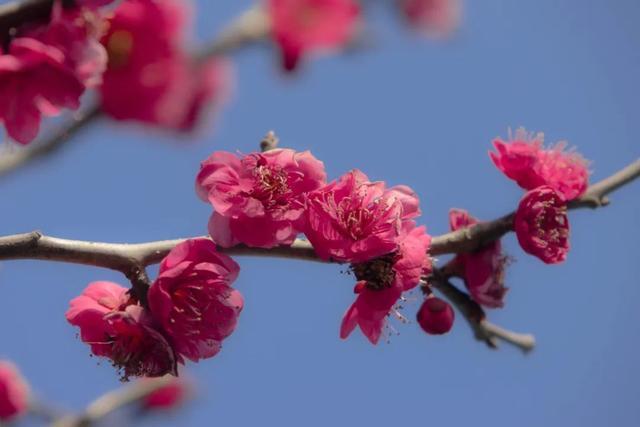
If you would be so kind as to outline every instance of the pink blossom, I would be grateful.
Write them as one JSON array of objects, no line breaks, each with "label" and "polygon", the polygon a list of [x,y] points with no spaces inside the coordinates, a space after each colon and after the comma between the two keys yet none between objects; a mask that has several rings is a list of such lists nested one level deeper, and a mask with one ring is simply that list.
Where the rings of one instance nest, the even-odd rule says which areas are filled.
[{"label": "pink blossom", "polygon": [[23,378],[14,364],[8,361],[0,360],[0,421],[10,421],[18,417],[27,411],[29,403],[29,388],[26,382]]},{"label": "pink blossom", "polygon": [[401,11],[411,26],[429,36],[447,36],[456,29],[459,24],[461,15],[461,6],[459,0],[397,0]]},{"label": "pink blossom", "polygon": [[427,334],[438,335],[444,334],[450,331],[454,322],[455,314],[450,304],[439,298],[431,296],[425,299],[417,314],[417,320],[419,325]]},{"label": "pink blossom", "polygon": [[424,226],[414,228],[403,236],[396,253],[389,254],[361,263],[352,264],[351,268],[358,281],[354,290],[357,295],[356,300],[347,311],[343,318],[340,333],[341,338],[346,339],[357,325],[374,346],[378,342],[386,323],[386,319],[392,312],[402,317],[394,308],[403,291],[407,291],[417,286],[422,276],[431,273],[431,262],[427,254],[431,238],[427,234]]},{"label": "pink blossom", "polygon": [[104,82],[100,89],[102,107],[105,112],[117,120],[134,120],[172,130],[187,131],[194,129],[206,106],[217,106],[226,98],[231,75],[229,64],[223,59],[214,59],[198,62],[191,59],[183,46],[185,29],[188,25],[190,10],[188,3],[183,0],[125,0],[119,6],[110,20],[108,30],[102,40],[109,54],[109,64],[103,78]]},{"label": "pink blossom", "polygon": [[[175,409],[181,405],[186,399],[190,391],[190,385],[184,379],[182,376],[178,378],[174,377],[170,378],[168,383],[155,390],[144,398],[141,403],[143,408],[147,410],[168,410]],[[155,379],[145,379],[145,381],[159,381]]]},{"label": "pink blossom", "polygon": [[542,186],[532,190],[525,194],[518,207],[514,221],[516,234],[521,247],[528,253],[537,257],[548,264],[560,263],[564,261],[569,250],[569,226],[566,203],[561,194],[549,186]]},{"label": "pink blossom", "polygon": [[353,0],[267,0],[268,11],[271,19],[273,37],[281,51],[283,68],[287,71],[294,70],[303,56],[309,53],[324,50],[334,50],[343,46],[349,41],[355,31],[360,13],[360,8],[357,1]]},{"label": "pink blossom", "polygon": [[335,181],[307,196],[307,227],[305,233],[319,257],[326,260],[330,259],[341,262],[363,262],[396,251],[403,232],[414,225],[413,219],[420,214],[418,198],[409,187],[399,186],[386,189],[384,182],[370,182],[365,174],[358,170],[353,170]]},{"label": "pink blossom", "polygon": [[230,286],[239,273],[239,266],[229,257],[216,251],[216,245],[208,239],[192,239],[184,242],[176,246],[161,263],[158,277],[151,287],[148,294],[149,306],[154,317],[169,337],[177,353],[193,361],[215,356],[220,349],[222,340],[229,336],[235,329],[238,317],[243,307],[243,300],[241,294]]},{"label": "pink blossom", "polygon": [[0,120],[4,122],[7,132],[12,139],[21,144],[28,144],[38,135],[41,115],[50,116],[59,114],[62,109],[78,109],[79,99],[85,89],[99,83],[101,74],[106,64],[106,53],[96,40],[97,31],[95,24],[96,16],[89,12],[63,12],[59,6],[54,8],[51,22],[43,26],[20,28],[17,35],[10,43],[8,51],[0,56],[0,97],[3,101],[0,105]]},{"label": "pink blossom", "polygon": [[127,289],[111,282],[93,282],[83,292],[81,296],[77,297],[70,302],[70,307],[66,314],[67,322],[80,328],[80,338],[90,345],[93,355],[109,358],[114,366],[121,371],[124,380],[132,376],[146,376],[153,377],[176,373],[176,355],[164,336],[157,330],[149,314],[128,295]]},{"label": "pink blossom", "polygon": [[517,182],[519,186],[526,190],[531,190],[542,185],[548,185],[560,192],[565,199],[569,201],[579,197],[587,190],[589,177],[588,162],[579,154],[574,151],[565,151],[566,143],[561,142],[552,147],[547,149],[543,147],[544,134],[540,133],[534,135],[527,133],[525,129],[521,128],[516,131],[515,137],[509,137],[509,142],[497,138],[493,143],[497,152],[489,152],[490,156],[495,165],[508,177]]},{"label": "pink blossom", "polygon": [[244,156],[239,156],[226,152],[216,152],[203,162],[196,180],[196,189],[201,199],[210,202],[215,210],[209,224],[209,232],[215,242],[221,246],[228,247],[241,243],[256,247],[268,247],[291,244],[305,226],[305,212],[304,198],[305,194],[321,187],[326,181],[323,163],[307,151],[299,153],[289,149],[276,149],[261,153],[254,153]]},{"label": "pink blossom", "polygon": [[[502,307],[504,297],[508,289],[504,285],[504,273],[507,257],[503,254],[500,240],[496,240],[485,245],[474,252],[458,254],[453,262],[459,270],[467,288],[475,301],[484,306],[492,308]],[[476,219],[471,216],[464,210],[452,209],[449,215],[451,230],[455,231],[478,223]]]}]

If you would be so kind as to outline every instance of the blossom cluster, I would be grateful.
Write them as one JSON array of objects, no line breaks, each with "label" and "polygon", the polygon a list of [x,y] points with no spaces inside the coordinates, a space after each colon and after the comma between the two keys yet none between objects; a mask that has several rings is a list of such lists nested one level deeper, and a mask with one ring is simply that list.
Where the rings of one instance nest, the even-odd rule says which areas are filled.
[{"label": "blossom cluster", "polygon": [[[588,187],[588,162],[575,151],[565,149],[567,143],[561,142],[550,148],[543,147],[543,133],[532,134],[521,128],[507,140],[497,139],[492,142],[497,152],[489,152],[490,158],[499,170],[527,191],[520,202],[513,218],[514,228],[518,240],[523,250],[549,264],[565,261],[569,248],[569,225],[567,215],[567,203],[583,195]],[[499,239],[482,245],[472,252],[457,254],[446,267],[449,274],[462,278],[470,295],[475,302],[487,308],[504,307],[504,298],[508,290],[505,284],[505,270],[510,258],[502,252],[502,243]],[[452,209],[449,214],[451,231],[456,231],[479,223],[466,210]]]},{"label": "blossom cluster", "polygon": [[66,316],[69,323],[80,328],[80,339],[89,344],[94,355],[110,359],[113,365],[120,370],[124,380],[132,376],[158,377],[167,374],[177,375],[177,365],[187,359],[194,361],[215,356],[221,348],[221,342],[233,332],[243,305],[242,295],[231,287],[239,272],[239,266],[226,255],[217,252],[215,245],[209,239],[193,239],[177,245],[162,261],[157,279],[151,285],[147,293],[148,305],[144,306],[137,295],[114,282],[92,282],[80,296],[72,300]]},{"label": "blossom cluster", "polygon": [[[95,0],[75,1],[70,8],[61,0],[55,0],[51,15],[46,22],[29,22],[22,25],[0,42],[0,95],[4,101],[0,108],[0,117],[10,138],[21,144],[31,143],[38,134],[42,116],[55,116],[66,110],[79,109],[81,96],[89,89],[97,89],[101,113],[119,121],[134,121],[168,130],[189,131],[195,128],[206,110],[218,107],[228,98],[232,79],[231,68],[228,61],[219,57],[195,58],[185,45],[185,33],[190,22],[191,8],[188,0],[123,0],[106,8],[113,0]],[[304,57],[320,52],[342,50],[353,40],[362,24],[362,12],[358,0],[264,0],[259,4],[269,24],[269,36],[279,51],[284,71],[294,71]],[[448,34],[456,27],[459,15],[458,0],[399,0],[396,7],[412,26],[428,34]]]},{"label": "blossom cluster", "polygon": [[417,286],[423,276],[429,273],[432,264],[427,254],[430,241],[425,226],[417,226],[415,220],[420,214],[418,196],[407,186],[388,187],[382,182],[373,182],[361,171],[353,170],[327,185],[324,165],[309,152],[296,152],[290,149],[275,149],[262,153],[252,153],[240,156],[226,152],[216,152],[203,162],[196,180],[196,188],[199,196],[215,208],[209,223],[209,234],[219,246],[228,247],[240,244],[255,247],[269,248],[280,245],[290,245],[301,232],[306,236],[320,259],[350,264],[350,270],[357,280],[354,291],[357,295],[356,300],[345,314],[340,331],[341,338],[346,338],[357,325],[372,343],[377,343],[385,327],[387,315],[396,312],[395,307],[403,293]]},{"label": "blossom cluster", "polygon": [[[207,225],[211,239],[188,240],[175,247],[161,263],[158,277],[143,295],[109,282],[94,282],[77,298],[72,301],[67,316],[68,322],[80,328],[81,339],[90,345],[93,354],[109,358],[125,377],[177,374],[177,364],[212,357],[219,352],[222,341],[234,331],[243,303],[240,293],[231,287],[240,267],[223,251],[238,245],[265,249],[293,245],[300,235],[304,235],[320,260],[350,265],[348,272],[355,277],[355,300],[344,314],[340,328],[340,338],[347,338],[357,326],[372,344],[377,344],[386,331],[389,316],[407,321],[400,311],[406,298],[404,294],[420,285],[425,298],[416,315],[418,324],[428,334],[442,334],[451,330],[455,314],[449,304],[433,295],[430,280],[433,270],[430,252],[431,236],[415,222],[421,214],[418,197],[412,189],[403,185],[388,187],[384,182],[372,181],[360,170],[352,170],[328,183],[323,163],[308,151],[275,148],[241,155],[218,150],[202,162],[195,181],[196,194],[214,208]],[[528,190],[514,215],[514,230],[523,249],[548,263],[564,261],[568,249],[567,202],[583,194],[589,183],[586,163],[577,153],[564,151],[563,144],[549,149],[542,148],[540,136],[525,139],[526,131],[519,130],[514,141],[494,141],[499,153],[489,153],[498,168]],[[502,308],[507,290],[504,281],[507,259],[499,239],[484,243],[473,251],[458,253],[438,274],[462,278],[471,298],[479,305],[491,308]],[[448,215],[452,232],[478,225],[478,220],[462,209],[452,209]]]},{"label": "blossom cluster", "polygon": [[552,264],[564,261],[569,250],[569,224],[567,216],[567,204],[583,195],[587,190],[589,182],[588,162],[579,154],[572,150],[566,150],[566,142],[561,142],[550,148],[543,147],[543,134],[530,134],[520,127],[509,142],[497,139],[493,142],[497,152],[490,152],[490,156],[497,168],[527,191],[520,203],[515,215],[514,226],[519,243],[526,252],[537,257],[546,263]]}]

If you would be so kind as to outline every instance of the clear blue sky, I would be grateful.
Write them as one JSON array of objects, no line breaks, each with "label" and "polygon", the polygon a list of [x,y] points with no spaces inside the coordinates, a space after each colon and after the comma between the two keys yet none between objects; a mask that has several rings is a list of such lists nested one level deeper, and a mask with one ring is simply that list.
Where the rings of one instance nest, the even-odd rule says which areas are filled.
[{"label": "clear blue sky", "polygon": [[[640,3],[636,0],[494,0],[465,2],[465,22],[457,38],[446,44],[425,41],[408,33],[383,6],[373,10],[374,42],[369,51],[311,62],[296,79],[282,78],[268,49],[255,48],[236,55],[237,91],[214,128],[191,143],[137,127],[100,124],[84,134],[62,154],[0,181],[2,203],[1,235],[38,229],[60,237],[133,242],[204,234],[210,208],[196,199],[192,184],[200,161],[215,149],[253,151],[266,130],[276,129],[286,147],[311,150],[324,161],[332,179],[354,167],[391,184],[407,183],[421,195],[424,222],[434,235],[446,231],[448,208],[461,207],[486,220],[513,209],[522,192],[493,167],[486,154],[492,138],[520,125],[545,132],[549,142],[566,138],[593,162],[593,180],[601,179],[640,155],[637,131],[640,65]],[[512,235],[505,239],[506,250],[517,259],[506,275],[511,289],[505,309],[490,312],[492,321],[537,336],[538,348],[526,357],[508,346],[492,352],[475,341],[463,320],[445,337],[425,336],[415,324],[402,327],[391,343],[373,347],[357,332],[346,342],[337,338],[341,315],[353,299],[351,278],[341,274],[338,266],[240,258],[242,269],[237,285],[247,301],[238,328],[217,358],[188,367],[203,393],[179,418],[155,419],[148,426],[209,426],[446,425],[628,427],[640,424],[640,319],[639,300],[640,182],[617,193],[607,209],[571,213],[572,249],[565,265],[549,267],[523,254]],[[95,396],[119,385],[109,364],[97,365],[64,318],[67,303],[91,281],[103,279],[125,282],[119,274],[95,268],[17,260],[0,265],[0,356],[16,360],[37,391],[66,407],[79,409]],[[249,1],[217,2],[199,0],[197,31],[200,41],[216,33],[223,23],[248,6]],[[412,317],[418,302],[406,311]]]}]

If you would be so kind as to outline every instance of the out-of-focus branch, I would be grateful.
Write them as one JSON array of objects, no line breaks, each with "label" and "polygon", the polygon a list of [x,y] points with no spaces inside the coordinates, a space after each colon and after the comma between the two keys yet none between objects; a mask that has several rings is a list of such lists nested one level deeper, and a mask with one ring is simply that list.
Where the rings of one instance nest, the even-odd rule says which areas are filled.
[{"label": "out-of-focus branch", "polygon": [[91,403],[82,414],[64,417],[54,422],[51,427],[90,427],[97,424],[110,414],[122,408],[136,403],[141,401],[152,393],[176,380],[174,376],[165,376],[165,377],[149,380],[138,381],[124,388],[112,391],[103,395]]},{"label": "out-of-focus branch", "polygon": [[26,147],[10,147],[11,151],[0,154],[0,175],[5,175],[17,169],[21,166],[32,161],[56,152],[60,149],[83,129],[98,119],[101,115],[99,108],[96,104],[92,104],[84,109],[80,114],[76,114],[74,118],[62,124],[52,135],[41,140],[37,141]]},{"label": "out-of-focus branch", "polygon": [[[439,236],[433,237],[430,249],[432,255],[451,253],[471,252],[513,230],[514,212],[495,220],[485,222]],[[640,158],[623,169],[611,176],[589,187],[584,195],[569,204],[570,209],[585,207],[595,208],[605,206],[609,203],[607,195],[621,187],[640,177]]]},{"label": "out-of-focus branch", "polygon": [[[0,39],[10,35],[13,29],[23,24],[36,21],[46,21],[50,16],[54,0],[15,0],[0,6]],[[68,8],[75,6],[75,0],[62,0],[63,7]]]},{"label": "out-of-focus branch", "polygon": [[[58,151],[65,146],[82,130],[102,116],[99,104],[95,102],[85,106],[79,116],[61,125],[58,129],[25,147],[12,147],[13,150],[0,156],[0,176],[5,175],[32,161],[45,157]],[[255,7],[245,12],[238,17],[215,38],[211,42],[204,46],[194,54],[194,59],[198,61],[232,52],[254,43],[266,37],[270,29],[269,19],[261,7]]]},{"label": "out-of-focus branch", "polygon": [[515,346],[525,353],[527,353],[535,347],[535,337],[530,334],[522,334],[511,331],[491,323],[486,319],[486,315],[482,307],[470,298],[468,294],[460,290],[451,283],[446,276],[436,269],[433,274],[428,278],[428,282],[448,299],[458,310],[462,314],[474,333],[476,339],[483,342],[490,348],[497,349],[499,339]]}]

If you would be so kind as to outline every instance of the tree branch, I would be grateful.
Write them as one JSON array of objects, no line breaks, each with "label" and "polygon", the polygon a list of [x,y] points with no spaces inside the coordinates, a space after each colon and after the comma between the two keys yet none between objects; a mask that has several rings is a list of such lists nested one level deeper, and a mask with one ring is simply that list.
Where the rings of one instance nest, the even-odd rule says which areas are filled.
[{"label": "tree branch", "polygon": [[[513,230],[513,222],[515,211],[496,220],[482,223],[432,238],[430,253],[434,255],[452,253],[471,252]],[[611,176],[589,187],[587,191],[583,196],[569,204],[569,209],[575,209],[585,207],[595,208],[605,206],[609,203],[607,195],[621,187],[640,177],[640,158],[623,169]]]},{"label": "tree branch", "polygon": [[90,427],[97,424],[106,417],[112,413],[122,408],[139,402],[154,392],[176,380],[175,377],[169,375],[158,379],[138,381],[127,387],[109,392],[100,397],[91,403],[81,415],[68,416],[58,420],[52,424],[52,427]]},{"label": "tree branch", "polygon": [[498,349],[498,339],[513,345],[521,350],[526,354],[535,347],[535,337],[530,334],[524,334],[513,332],[491,323],[486,319],[486,315],[482,307],[470,298],[468,294],[460,290],[451,283],[446,276],[436,269],[430,278],[429,283],[446,297],[458,310],[462,314],[474,333],[476,339],[485,343],[489,348]]},{"label": "tree branch", "polygon": [[[83,129],[94,123],[103,116],[98,103],[94,102],[84,107],[79,117],[70,120],[61,126],[50,135],[25,147],[12,147],[11,153],[4,153],[0,158],[0,176],[6,175],[26,164],[54,153],[58,151],[65,146]],[[270,26],[268,16],[260,7],[254,7],[240,15],[211,42],[194,54],[194,60],[201,61],[235,51],[258,41],[267,36]],[[33,3],[41,4],[46,3],[52,3],[52,0],[34,0]],[[5,6],[0,6],[0,29],[2,12]]]}]

